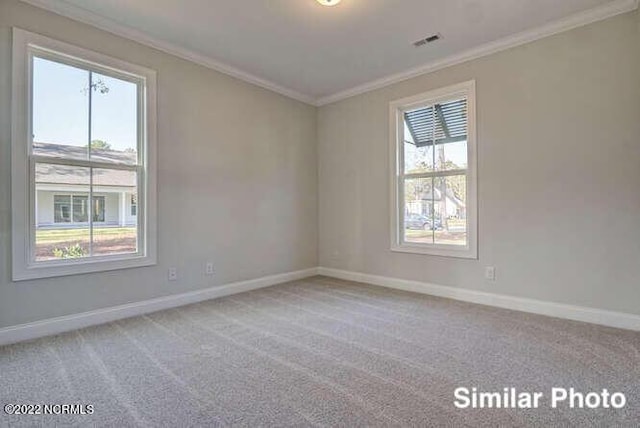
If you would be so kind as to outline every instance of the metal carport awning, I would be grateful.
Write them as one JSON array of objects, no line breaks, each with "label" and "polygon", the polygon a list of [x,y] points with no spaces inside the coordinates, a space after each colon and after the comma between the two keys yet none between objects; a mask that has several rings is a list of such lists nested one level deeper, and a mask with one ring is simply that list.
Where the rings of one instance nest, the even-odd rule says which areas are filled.
[{"label": "metal carport awning", "polygon": [[445,144],[467,140],[467,100],[464,98],[458,100],[450,101],[443,103],[438,103],[418,109],[410,111],[404,113],[405,122],[414,142],[417,147],[431,146],[435,144]]}]

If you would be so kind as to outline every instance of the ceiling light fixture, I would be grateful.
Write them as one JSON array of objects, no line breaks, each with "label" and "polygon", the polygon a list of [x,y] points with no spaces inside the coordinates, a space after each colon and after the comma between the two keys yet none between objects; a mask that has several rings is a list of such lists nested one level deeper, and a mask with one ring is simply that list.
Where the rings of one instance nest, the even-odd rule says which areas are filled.
[{"label": "ceiling light fixture", "polygon": [[342,0],[317,0],[317,2],[324,6],[334,6],[338,4]]}]

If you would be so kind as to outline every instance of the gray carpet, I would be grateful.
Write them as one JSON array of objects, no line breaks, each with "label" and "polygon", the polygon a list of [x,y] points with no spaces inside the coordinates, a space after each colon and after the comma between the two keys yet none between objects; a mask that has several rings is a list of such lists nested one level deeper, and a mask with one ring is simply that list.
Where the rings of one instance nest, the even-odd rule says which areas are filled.
[{"label": "gray carpet", "polygon": [[[190,426],[636,426],[640,418],[640,333],[503,310],[321,277],[317,277],[33,341],[0,348],[0,403],[93,404],[93,415],[8,416],[0,411],[0,425]],[[500,392],[505,386],[548,394],[552,387],[573,387],[579,391],[624,391],[629,404],[623,409],[551,409],[546,399],[537,410],[494,409],[462,410],[454,408],[453,390],[460,386]]]}]

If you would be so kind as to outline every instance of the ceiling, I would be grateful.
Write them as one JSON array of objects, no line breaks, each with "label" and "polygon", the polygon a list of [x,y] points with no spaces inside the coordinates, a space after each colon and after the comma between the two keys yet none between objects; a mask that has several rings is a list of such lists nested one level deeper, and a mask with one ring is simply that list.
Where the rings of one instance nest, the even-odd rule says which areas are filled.
[{"label": "ceiling", "polygon": [[[638,6],[636,0],[345,0],[335,7],[323,7],[313,0],[24,0],[118,33],[133,36],[141,41],[181,55],[285,94],[316,104],[335,99],[355,88],[364,88],[369,83],[400,76],[408,70],[415,70],[491,44],[527,32],[533,35],[544,25],[551,34],[560,19],[569,25],[578,18],[586,21],[604,18],[593,11],[628,9]],[[439,32],[443,39],[419,48],[414,47],[411,42]]]}]

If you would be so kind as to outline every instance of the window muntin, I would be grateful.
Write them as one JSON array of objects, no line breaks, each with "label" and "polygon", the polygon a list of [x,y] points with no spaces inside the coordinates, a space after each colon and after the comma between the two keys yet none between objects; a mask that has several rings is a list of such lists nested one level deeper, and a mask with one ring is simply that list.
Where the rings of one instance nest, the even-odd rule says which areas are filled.
[{"label": "window muntin", "polygon": [[[13,81],[14,101],[12,121],[12,183],[13,279],[18,280],[152,265],[156,263],[155,176],[155,73],[151,70],[35,34],[13,28]],[[129,215],[127,207],[131,193],[139,196],[135,215]]]},{"label": "window muntin", "polygon": [[475,110],[475,86],[472,81],[391,103],[391,139],[393,159],[392,200],[392,250],[473,258],[477,253],[476,233],[475,132],[474,114]]}]

